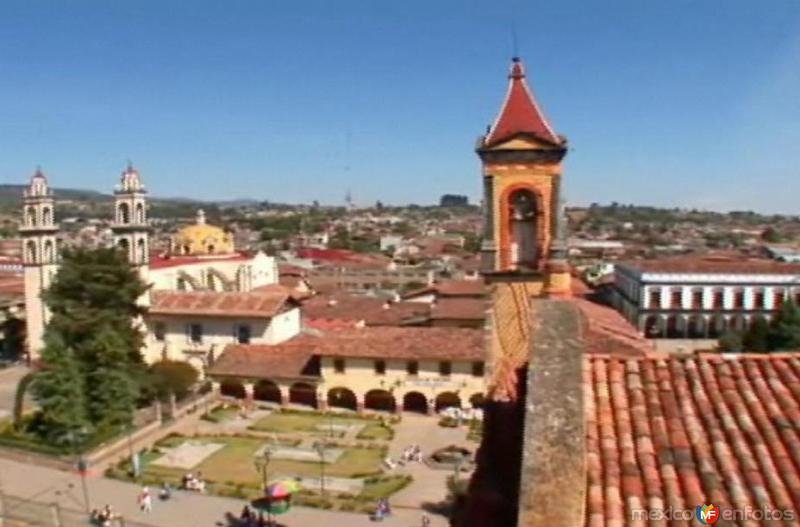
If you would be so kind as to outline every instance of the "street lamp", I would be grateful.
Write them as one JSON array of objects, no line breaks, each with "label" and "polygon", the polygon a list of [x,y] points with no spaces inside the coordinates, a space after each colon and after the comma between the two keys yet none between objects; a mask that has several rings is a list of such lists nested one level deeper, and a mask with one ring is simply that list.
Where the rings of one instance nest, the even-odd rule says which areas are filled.
[{"label": "street lamp", "polygon": [[268,485],[268,466],[271,460],[272,450],[271,445],[266,444],[261,455],[254,458],[254,462],[256,469],[261,476],[263,489],[266,493]]},{"label": "street lamp", "polygon": [[315,447],[320,459],[320,492],[323,497],[325,497],[325,453],[326,451],[324,443],[318,443]]},{"label": "street lamp", "polygon": [[74,430],[66,433],[65,438],[72,448],[73,454],[77,459],[76,462],[76,467],[80,475],[86,513],[90,515],[90,501],[86,477],[87,465],[86,461],[83,457],[82,453],[78,453],[77,444],[80,439],[88,435],[88,431],[84,426],[78,430]]}]

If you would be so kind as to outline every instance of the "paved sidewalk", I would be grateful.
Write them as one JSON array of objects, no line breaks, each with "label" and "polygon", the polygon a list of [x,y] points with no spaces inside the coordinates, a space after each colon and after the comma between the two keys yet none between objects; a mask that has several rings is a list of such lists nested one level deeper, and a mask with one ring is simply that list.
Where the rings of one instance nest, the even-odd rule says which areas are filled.
[{"label": "paved sidewalk", "polygon": [[[152,513],[146,514],[139,511],[135,501],[140,487],[129,483],[109,479],[93,474],[88,477],[88,488],[92,507],[101,507],[108,503],[126,518],[159,527],[193,527],[234,526],[228,519],[237,517],[246,502],[240,500],[207,496],[178,491],[167,503],[156,502]],[[43,502],[52,502],[73,510],[82,510],[84,505],[80,479],[77,474],[0,459],[0,484],[2,491],[9,495]],[[286,526],[365,527],[379,525],[370,521],[366,515],[297,507],[279,518],[281,524]],[[385,527],[416,527],[421,525],[421,510],[396,508],[393,515],[379,524]],[[432,527],[445,527],[448,523],[446,518],[429,514]]]}]

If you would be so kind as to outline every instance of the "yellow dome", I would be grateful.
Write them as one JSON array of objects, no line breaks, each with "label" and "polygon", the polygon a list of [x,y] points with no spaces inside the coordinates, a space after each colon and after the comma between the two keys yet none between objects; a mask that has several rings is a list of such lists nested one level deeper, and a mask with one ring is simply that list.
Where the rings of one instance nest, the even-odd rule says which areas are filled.
[{"label": "yellow dome", "polygon": [[234,252],[234,247],[231,235],[218,227],[206,224],[204,214],[201,209],[198,213],[197,223],[183,228],[173,238],[173,253],[180,255],[202,255],[225,254]]}]

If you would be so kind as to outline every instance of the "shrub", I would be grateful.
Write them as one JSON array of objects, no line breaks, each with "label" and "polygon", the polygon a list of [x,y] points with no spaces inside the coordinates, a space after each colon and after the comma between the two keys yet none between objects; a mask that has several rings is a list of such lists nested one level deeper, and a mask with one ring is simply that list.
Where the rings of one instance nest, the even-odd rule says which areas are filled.
[{"label": "shrub", "polygon": [[156,396],[161,400],[166,400],[172,392],[177,399],[182,399],[187,396],[192,386],[197,382],[198,376],[197,370],[187,362],[179,361],[162,360],[153,364],[150,368],[151,380]]}]

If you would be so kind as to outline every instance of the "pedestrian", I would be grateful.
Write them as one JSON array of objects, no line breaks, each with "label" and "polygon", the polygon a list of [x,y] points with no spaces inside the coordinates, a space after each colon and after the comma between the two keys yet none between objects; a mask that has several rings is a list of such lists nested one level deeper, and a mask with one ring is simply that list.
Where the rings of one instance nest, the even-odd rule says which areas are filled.
[{"label": "pedestrian", "polygon": [[142,491],[139,497],[139,502],[140,510],[144,512],[148,513],[152,511],[152,497],[149,488],[146,486],[142,488]]},{"label": "pedestrian", "polygon": [[422,518],[422,527],[430,527],[430,519],[427,514],[423,513]]}]

